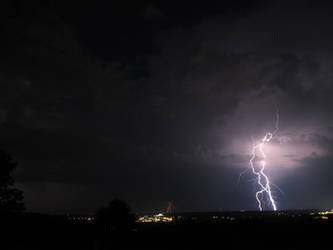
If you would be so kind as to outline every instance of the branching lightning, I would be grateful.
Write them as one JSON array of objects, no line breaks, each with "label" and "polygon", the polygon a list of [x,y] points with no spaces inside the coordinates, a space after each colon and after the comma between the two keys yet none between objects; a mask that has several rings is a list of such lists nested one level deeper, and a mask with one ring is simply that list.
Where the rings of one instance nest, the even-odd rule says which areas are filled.
[{"label": "branching lightning", "polygon": [[[249,164],[253,174],[256,175],[256,178],[259,189],[256,193],[256,199],[258,203],[258,206],[261,212],[263,210],[262,201],[265,195],[267,195],[269,202],[275,212],[277,209],[277,207],[271,191],[271,184],[268,176],[264,172],[266,164],[266,155],[264,149],[264,145],[270,142],[275,134],[279,128],[279,114],[277,110],[276,115],[276,124],[275,129],[272,133],[270,132],[266,133],[262,140],[258,144],[254,144],[252,148],[251,155],[249,162]],[[255,167],[254,161],[257,157],[261,158],[259,165],[259,167]]]}]

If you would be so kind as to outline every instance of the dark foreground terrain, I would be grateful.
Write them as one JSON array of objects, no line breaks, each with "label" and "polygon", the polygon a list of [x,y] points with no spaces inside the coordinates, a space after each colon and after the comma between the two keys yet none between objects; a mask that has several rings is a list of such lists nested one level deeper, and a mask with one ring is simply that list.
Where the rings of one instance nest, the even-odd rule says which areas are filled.
[{"label": "dark foreground terrain", "polygon": [[33,214],[10,215],[6,214],[1,215],[1,226],[3,232],[1,236],[0,249],[81,249],[160,249],[188,249],[196,247],[204,249],[332,249],[333,223],[333,217],[327,216],[291,213],[280,214],[274,213],[262,214],[261,213],[246,213],[225,216],[218,213],[212,220],[193,215],[181,216],[179,220],[169,223],[143,223],[137,224],[134,230],[126,232],[120,232],[101,230],[94,222],[76,222],[70,221],[64,216],[52,216]]}]

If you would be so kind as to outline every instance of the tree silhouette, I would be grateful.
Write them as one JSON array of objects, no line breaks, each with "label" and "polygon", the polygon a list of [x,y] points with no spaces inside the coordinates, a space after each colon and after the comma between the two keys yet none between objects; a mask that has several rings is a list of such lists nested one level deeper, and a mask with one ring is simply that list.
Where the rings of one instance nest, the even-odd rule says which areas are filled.
[{"label": "tree silhouette", "polygon": [[13,187],[14,183],[14,179],[10,174],[15,168],[17,166],[17,162],[15,162],[9,154],[1,150],[0,151],[0,212],[14,212],[23,211],[25,208],[23,201],[23,192]]},{"label": "tree silhouette", "polygon": [[123,231],[127,231],[134,228],[135,222],[135,217],[133,213],[131,213],[131,209],[129,205],[125,202],[116,198],[111,201],[107,207],[104,207],[99,210],[96,215],[96,221],[99,226],[104,230]]}]

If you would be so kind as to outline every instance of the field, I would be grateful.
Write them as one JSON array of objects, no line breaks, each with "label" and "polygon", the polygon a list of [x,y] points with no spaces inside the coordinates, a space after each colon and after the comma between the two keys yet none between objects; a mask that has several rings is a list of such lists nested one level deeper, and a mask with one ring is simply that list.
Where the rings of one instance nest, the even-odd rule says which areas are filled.
[{"label": "field", "polygon": [[93,249],[168,249],[187,249],[197,247],[204,249],[247,249],[251,248],[262,249],[329,249],[330,240],[333,230],[333,217],[325,216],[310,215],[306,213],[286,212],[282,214],[245,212],[231,215],[230,214],[216,213],[213,220],[208,220],[209,216],[198,216],[194,217],[195,213],[187,216],[182,215],[183,220],[167,223],[137,223],[133,230],[125,232],[106,231],[99,228],[93,223],[74,223],[61,216],[31,215],[26,214],[11,216],[1,216],[2,226],[5,230],[1,242],[7,247],[2,249]]}]

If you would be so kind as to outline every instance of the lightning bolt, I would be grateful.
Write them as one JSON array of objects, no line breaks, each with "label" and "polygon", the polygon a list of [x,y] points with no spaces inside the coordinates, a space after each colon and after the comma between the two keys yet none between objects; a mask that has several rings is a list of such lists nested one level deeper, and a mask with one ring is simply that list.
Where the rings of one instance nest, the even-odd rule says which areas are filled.
[{"label": "lightning bolt", "polygon": [[[256,175],[258,185],[259,189],[256,193],[256,199],[258,203],[258,206],[261,212],[263,209],[262,204],[262,200],[266,193],[268,197],[269,202],[275,212],[277,210],[276,203],[273,197],[271,190],[271,183],[268,176],[264,172],[266,164],[266,155],[264,149],[264,145],[270,142],[275,134],[279,128],[279,114],[277,110],[276,115],[276,120],[275,129],[272,133],[270,132],[266,133],[262,140],[258,143],[253,145],[251,153],[251,157],[249,161],[249,164],[253,174]],[[262,160],[260,162],[259,167],[255,168],[254,159],[260,156]]]}]

